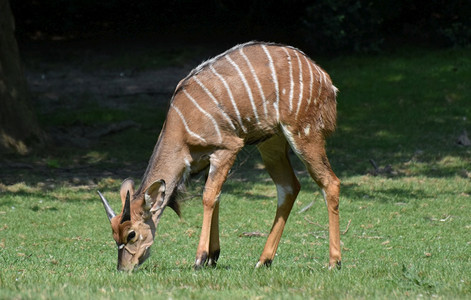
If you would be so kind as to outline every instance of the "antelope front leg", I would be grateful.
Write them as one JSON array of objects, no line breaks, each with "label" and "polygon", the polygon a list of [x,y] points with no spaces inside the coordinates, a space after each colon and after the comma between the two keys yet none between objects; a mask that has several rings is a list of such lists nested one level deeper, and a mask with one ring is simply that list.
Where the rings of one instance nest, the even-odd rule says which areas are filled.
[{"label": "antelope front leg", "polygon": [[221,150],[211,154],[210,163],[210,169],[203,195],[203,205],[204,209],[202,229],[199,244],[197,250],[194,268],[197,269],[205,265],[206,263],[211,266],[215,266],[220,253],[219,236],[218,215],[219,217],[219,196],[222,186],[226,179],[229,171],[235,159],[237,152],[225,150]]},{"label": "antelope front leg", "polygon": [[209,253],[208,260],[207,262],[208,266],[216,266],[217,261],[219,257],[220,252],[219,229],[219,200],[215,201],[215,206],[213,212],[211,223],[210,234]]}]

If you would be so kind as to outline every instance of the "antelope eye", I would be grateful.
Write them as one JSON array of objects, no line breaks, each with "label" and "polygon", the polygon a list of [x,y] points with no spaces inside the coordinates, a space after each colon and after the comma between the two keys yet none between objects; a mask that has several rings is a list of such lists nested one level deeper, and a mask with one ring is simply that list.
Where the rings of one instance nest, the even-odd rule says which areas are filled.
[{"label": "antelope eye", "polygon": [[132,241],[135,237],[136,235],[135,231],[131,231],[128,235],[127,237],[127,241],[128,243]]}]

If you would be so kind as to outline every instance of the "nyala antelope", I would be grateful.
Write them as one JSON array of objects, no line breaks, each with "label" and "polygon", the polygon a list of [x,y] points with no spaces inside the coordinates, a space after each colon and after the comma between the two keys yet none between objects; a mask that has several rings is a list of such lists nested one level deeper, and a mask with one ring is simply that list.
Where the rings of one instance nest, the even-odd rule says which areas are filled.
[{"label": "nyala antelope", "polygon": [[139,188],[135,191],[133,181],[129,179],[123,182],[120,191],[123,211],[117,216],[103,196],[99,193],[112,227],[113,236],[118,248],[118,270],[133,271],[148,258],[158,224],[164,210],[168,206],[180,214],[176,198],[180,186],[188,175],[209,168],[203,194],[204,215],[199,243],[196,253],[195,268],[216,265],[220,252],[219,229],[219,198],[222,186],[225,181],[238,153],[245,144],[256,144],[268,173],[276,185],[278,201],[274,222],[262,253],[256,267],[269,266],[274,258],[284,227],[300,188],[288,157],[289,146],[304,163],[310,175],[322,190],[327,206],[329,221],[330,268],[341,266],[339,226],[339,194],[340,182],[330,167],[325,150],[325,138],[334,131],[336,122],[336,89],[327,73],[318,66],[301,51],[293,47],[269,43],[251,42],[234,47],[201,64],[178,84],[171,100],[166,119]]}]

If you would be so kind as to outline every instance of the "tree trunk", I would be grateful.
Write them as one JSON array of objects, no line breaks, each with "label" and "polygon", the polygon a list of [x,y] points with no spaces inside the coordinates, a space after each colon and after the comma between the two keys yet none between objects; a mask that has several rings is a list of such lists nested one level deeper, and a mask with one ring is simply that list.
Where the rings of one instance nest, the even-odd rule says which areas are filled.
[{"label": "tree trunk", "polygon": [[30,149],[31,144],[35,141],[42,141],[44,136],[38,125],[36,118],[29,101],[29,94],[27,85],[20,60],[18,48],[16,40],[14,36],[14,20],[8,0],[0,0],[0,152],[14,152],[22,154],[26,154]]}]

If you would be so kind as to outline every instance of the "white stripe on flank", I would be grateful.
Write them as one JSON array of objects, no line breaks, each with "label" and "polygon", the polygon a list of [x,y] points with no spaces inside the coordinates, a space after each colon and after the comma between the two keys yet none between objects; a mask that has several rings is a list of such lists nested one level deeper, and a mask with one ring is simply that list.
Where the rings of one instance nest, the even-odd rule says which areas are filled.
[{"label": "white stripe on flank", "polygon": [[186,130],[189,134],[195,138],[199,139],[200,140],[205,143],[206,143],[206,140],[204,138],[190,130],[186,121],[183,115],[179,109],[173,104],[173,101],[171,104],[171,108],[173,108],[177,113],[180,117],[183,123]]},{"label": "white stripe on flank", "polygon": [[328,84],[326,74],[319,66],[318,68],[320,71],[322,75],[323,80],[326,86]]},{"label": "white stripe on flank", "polygon": [[299,73],[299,85],[300,83],[299,90],[299,95],[297,109],[295,115],[295,119],[297,120],[298,115],[302,101],[303,91],[303,81],[302,68],[302,64],[298,54],[296,50],[295,53],[298,61]]},{"label": "white stripe on flank", "polygon": [[322,78],[321,78],[322,76],[321,71],[317,66],[315,63],[314,66],[316,69],[319,75],[319,88],[318,95],[314,100],[314,104],[316,104],[318,99],[319,99],[322,91],[322,80],[321,82]]},{"label": "white stripe on flank", "polygon": [[276,97],[276,101],[274,104],[277,116],[277,121],[281,120],[280,119],[279,106],[279,88],[277,76],[272,57],[271,56],[266,46],[267,45],[262,45],[262,47],[268,58],[269,62],[270,70],[271,70],[272,80],[274,81]]},{"label": "white stripe on flank", "polygon": [[256,121],[257,123],[261,122],[259,120],[257,111],[253,97],[253,95],[250,87],[246,79],[239,66],[231,59],[229,55],[226,55],[225,57],[228,62],[235,68],[245,87],[249,97],[253,110]]},{"label": "white stripe on flank", "polygon": [[184,89],[183,90],[184,93],[190,101],[196,106],[198,110],[202,113],[208,118],[210,119],[213,124],[218,137],[218,142],[221,143],[222,141],[222,137],[220,132],[219,127],[216,121],[213,116],[203,109],[189,93]]},{"label": "white stripe on flank", "polygon": [[268,115],[267,109],[265,96],[260,82],[256,73],[253,67],[248,58],[243,51],[243,48],[240,48],[239,51],[241,55],[245,60],[248,66],[257,85],[262,101],[264,109],[265,116],[267,117]]},{"label": "white stripe on flank", "polygon": [[306,106],[305,112],[306,111],[310,104],[312,99],[312,94],[313,82],[314,78],[313,75],[310,61],[308,60],[306,56],[304,56],[304,58],[307,64],[309,69],[310,79],[310,86],[308,102]]},{"label": "white stripe on flank", "polygon": [[203,90],[210,98],[219,109],[221,113],[233,129],[236,130],[236,128],[232,121],[229,117],[220,106],[220,104],[213,94],[209,91],[203,83],[195,76],[193,76],[193,78],[195,81]]},{"label": "white stripe on flank", "polygon": [[225,79],[216,71],[212,65],[210,65],[210,69],[221,81],[225,87],[227,91],[236,114],[240,125],[245,134],[246,132],[247,134],[247,130],[243,125],[239,110],[238,109],[231,91],[229,86]]},{"label": "white stripe on flank", "polygon": [[289,103],[289,109],[291,113],[292,111],[292,105],[294,89],[293,72],[292,66],[291,57],[288,51],[284,46],[283,49],[287,55],[287,58],[289,66],[290,84]]},{"label": "white stripe on flank", "polygon": [[322,73],[323,79],[326,86],[327,86],[328,82],[327,81],[327,77],[325,72],[321,69],[320,69]]}]

